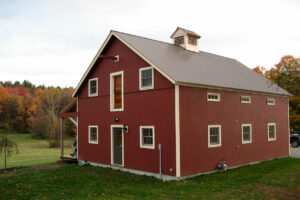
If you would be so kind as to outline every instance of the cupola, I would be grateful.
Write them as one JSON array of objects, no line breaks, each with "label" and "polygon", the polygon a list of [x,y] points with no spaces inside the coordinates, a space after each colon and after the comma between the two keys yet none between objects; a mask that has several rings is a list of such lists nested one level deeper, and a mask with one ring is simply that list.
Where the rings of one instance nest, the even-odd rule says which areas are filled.
[{"label": "cupola", "polygon": [[192,31],[177,27],[177,28],[173,34],[171,36],[174,42],[174,44],[182,47],[186,50],[192,51],[195,52],[199,52],[199,40],[201,36],[197,34]]}]

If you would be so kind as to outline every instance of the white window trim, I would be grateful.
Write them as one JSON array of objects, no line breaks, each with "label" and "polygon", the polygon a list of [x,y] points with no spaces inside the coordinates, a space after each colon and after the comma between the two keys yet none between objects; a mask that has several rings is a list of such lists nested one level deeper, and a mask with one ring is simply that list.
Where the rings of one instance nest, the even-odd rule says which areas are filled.
[{"label": "white window trim", "polygon": [[[144,68],[140,68],[139,71],[139,89],[142,90],[147,90],[154,89],[154,72],[153,67],[146,67]],[[142,87],[142,83],[141,79],[142,77],[141,75],[142,71],[147,70],[149,69],[152,69],[152,85],[147,87]]]},{"label": "white window trim", "polygon": [[[153,126],[140,126],[140,148],[153,149],[155,149],[155,127]],[[142,138],[142,129],[145,128],[151,128],[153,131],[153,142],[152,146],[147,146],[143,145]]]},{"label": "white window trim", "polygon": [[[123,71],[119,71],[119,72],[110,73],[110,111],[113,112],[120,111],[124,111],[124,75]],[[114,76],[118,76],[116,75],[121,75],[122,89],[122,94],[121,92],[122,98],[122,107],[120,108],[114,108]]]},{"label": "white window trim", "polygon": [[[275,105],[275,99],[273,98],[267,98],[267,105]],[[273,100],[273,103],[269,103],[268,100]]]},{"label": "white window trim", "polygon": [[[275,141],[276,139],[276,124],[274,123],[268,123],[268,128],[267,126],[268,130],[268,141]],[[274,125],[274,135],[275,137],[274,138],[270,138],[269,135],[269,127],[270,125]]]},{"label": "white window trim", "polygon": [[[245,103],[248,104],[246,103],[250,104],[251,102],[251,96],[241,96],[241,103]],[[243,101],[242,98],[249,98],[249,101]]]},{"label": "white window trim", "polygon": [[[94,79],[89,79],[88,84],[88,95],[89,97],[93,97],[98,96],[98,78],[92,78]],[[93,81],[96,80],[96,93],[95,94],[91,94],[90,91],[90,82]]]},{"label": "white window trim", "polygon": [[[220,102],[220,93],[209,93],[211,92],[207,93],[207,101]],[[218,99],[209,99],[208,96],[210,95],[217,95],[218,97]]]},{"label": "white window trim", "polygon": [[[247,144],[252,143],[252,125],[250,124],[242,124],[241,126],[242,140],[242,144]],[[243,127],[245,127],[246,126],[250,126],[250,141],[244,141],[243,136]]]},{"label": "white window trim", "polygon": [[[221,137],[221,125],[208,125],[208,148],[221,147],[221,140],[222,142]],[[217,144],[211,145],[210,142],[210,128],[219,128],[219,138],[220,136],[219,140],[219,144]]]},{"label": "white window trim", "polygon": [[[92,144],[98,144],[99,136],[98,130],[98,126],[96,125],[89,125],[88,128],[88,135],[89,143]],[[97,141],[91,141],[90,138],[90,133],[91,135],[90,131],[90,128],[96,128],[97,130]]]}]

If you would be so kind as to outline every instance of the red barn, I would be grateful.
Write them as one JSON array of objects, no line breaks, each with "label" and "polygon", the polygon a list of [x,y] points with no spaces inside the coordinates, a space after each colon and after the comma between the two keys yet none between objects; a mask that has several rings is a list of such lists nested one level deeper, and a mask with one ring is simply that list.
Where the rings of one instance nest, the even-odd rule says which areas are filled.
[{"label": "red barn", "polygon": [[203,173],[217,170],[218,164],[225,161],[229,167],[233,167],[265,160],[289,155],[289,134],[288,101],[289,93],[245,66],[237,60],[205,52],[199,50],[199,34],[178,27],[171,37],[175,43],[168,43],[124,33],[115,31],[111,31],[82,78],[73,95],[77,100],[78,126],[78,161],[100,166],[116,168],[134,173],[150,175],[170,180],[183,178]]}]

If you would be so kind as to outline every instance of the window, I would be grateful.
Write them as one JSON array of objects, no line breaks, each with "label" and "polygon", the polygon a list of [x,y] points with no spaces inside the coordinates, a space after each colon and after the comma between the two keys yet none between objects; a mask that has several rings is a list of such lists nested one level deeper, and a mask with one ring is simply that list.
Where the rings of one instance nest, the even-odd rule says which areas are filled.
[{"label": "window", "polygon": [[140,71],[140,75],[139,80],[140,90],[142,90],[153,89],[154,87],[154,78],[153,69],[152,67],[149,67],[145,68],[141,68]]},{"label": "window", "polygon": [[276,140],[276,124],[274,123],[268,123],[268,141],[271,141]]},{"label": "window", "polygon": [[241,103],[251,103],[251,97],[249,96],[241,96]]},{"label": "window", "polygon": [[244,144],[251,143],[252,141],[252,131],[251,124],[242,124],[242,144]]},{"label": "window", "polygon": [[89,143],[94,144],[98,144],[98,126],[96,126],[92,125],[94,126],[89,126]]},{"label": "window", "polygon": [[267,98],[267,105],[275,105],[275,99],[273,98]]},{"label": "window", "polygon": [[218,93],[207,93],[207,101],[220,101],[220,94]]},{"label": "window", "polygon": [[154,126],[140,126],[140,147],[143,148],[154,149],[155,147],[155,139],[154,134],[155,136],[154,130]]},{"label": "window", "polygon": [[209,126],[208,127],[208,145],[209,149],[211,147],[220,147],[221,145],[221,126],[219,125],[211,125]]},{"label": "window", "polygon": [[184,36],[180,36],[180,37],[175,38],[175,43],[176,45],[180,45],[184,43]]},{"label": "window", "polygon": [[188,43],[192,45],[195,45],[196,47],[197,43],[197,39],[193,37],[188,37]]},{"label": "window", "polygon": [[89,91],[88,96],[90,97],[97,96],[98,94],[98,78],[93,78],[95,79],[89,79],[89,89],[88,93]]},{"label": "window", "polygon": [[124,107],[124,92],[123,71],[119,72],[111,73],[110,76],[110,111],[123,111]]}]

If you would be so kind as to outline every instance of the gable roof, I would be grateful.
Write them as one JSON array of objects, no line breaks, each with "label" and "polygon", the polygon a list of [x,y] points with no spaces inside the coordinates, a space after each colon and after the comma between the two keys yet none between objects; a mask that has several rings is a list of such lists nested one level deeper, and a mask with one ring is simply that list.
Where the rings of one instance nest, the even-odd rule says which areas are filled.
[{"label": "gable roof", "polygon": [[197,36],[199,39],[201,36],[194,32],[180,27],[177,27],[177,28],[171,36],[170,38],[173,38],[173,36],[179,29],[183,31],[185,33],[191,35]]},{"label": "gable roof", "polygon": [[172,44],[142,37],[116,31],[112,30],[79,83],[73,94],[73,98],[76,95],[81,85],[109,40],[113,35],[136,53],[173,83],[198,85],[204,87],[214,87],[228,89],[233,89],[258,92],[281,95],[290,96],[291,94],[252,70],[247,67],[238,61],[234,59],[229,58],[201,51],[198,53],[186,50],[179,46]]}]

